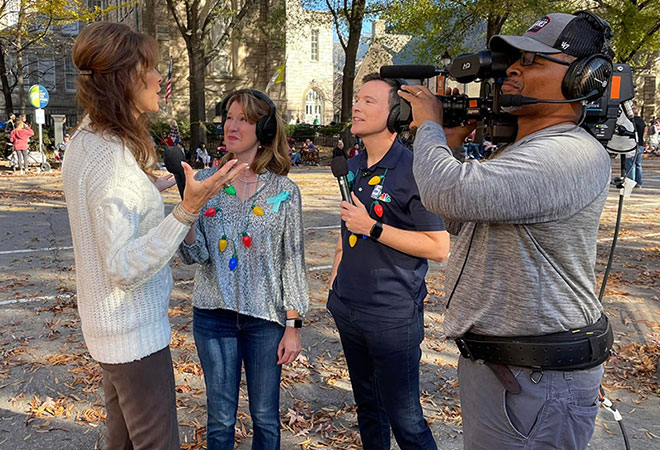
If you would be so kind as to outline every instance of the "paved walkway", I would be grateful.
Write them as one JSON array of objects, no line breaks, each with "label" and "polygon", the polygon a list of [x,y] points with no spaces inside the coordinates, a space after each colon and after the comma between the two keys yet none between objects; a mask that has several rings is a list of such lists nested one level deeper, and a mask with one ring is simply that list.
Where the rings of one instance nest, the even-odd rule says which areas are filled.
[{"label": "paved walkway", "polygon": [[[83,344],[75,304],[75,283],[70,235],[59,173],[15,177],[0,167],[0,380],[0,449],[72,449],[97,448],[104,431],[104,411],[99,366],[90,359]],[[359,449],[355,412],[349,380],[335,328],[325,308],[329,269],[338,233],[338,189],[328,167],[296,167],[291,176],[302,189],[306,236],[306,254],[311,292],[311,309],[303,335],[304,357],[285,370],[282,386],[283,449]],[[644,161],[644,187],[626,201],[621,234],[604,306],[615,324],[619,354],[608,366],[605,385],[610,399],[623,401],[617,406],[622,411],[634,449],[660,449],[659,390],[654,373],[660,335],[660,213],[660,158]],[[428,278],[430,296],[426,308],[426,336],[421,373],[422,403],[441,450],[462,449],[456,370],[457,353],[453,345],[442,340],[443,302],[441,298],[444,278],[441,265],[432,263]],[[172,344],[178,394],[179,422],[183,448],[202,448],[205,419],[203,381],[192,338],[190,297],[194,271],[176,260],[172,263],[175,282],[170,311],[173,328]],[[623,449],[619,431],[610,414],[602,410],[590,447],[596,449]],[[603,272],[614,225],[617,194],[612,191],[603,216],[599,240],[599,274]],[[242,386],[237,427],[238,449],[250,449],[250,423],[245,390]],[[164,196],[169,208],[178,200],[174,190]]]}]

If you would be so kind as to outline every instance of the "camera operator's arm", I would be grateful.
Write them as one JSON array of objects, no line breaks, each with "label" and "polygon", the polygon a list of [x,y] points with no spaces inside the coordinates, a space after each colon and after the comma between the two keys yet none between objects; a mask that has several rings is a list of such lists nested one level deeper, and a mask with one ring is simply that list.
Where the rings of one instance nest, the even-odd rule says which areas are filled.
[{"label": "camera operator's arm", "polygon": [[[515,143],[495,158],[482,162],[461,163],[453,157],[448,144],[448,137],[437,119],[441,103],[427,90],[415,86],[420,95],[400,94],[403,98],[410,101],[416,123],[422,121],[415,138],[413,171],[424,206],[449,221],[511,223],[536,223],[568,217],[591,202],[608,186],[610,173],[609,157],[601,145],[585,131],[571,124],[557,125],[527,136]],[[447,129],[452,132],[452,139],[457,136],[455,130]],[[436,119],[430,119],[432,113]]]}]

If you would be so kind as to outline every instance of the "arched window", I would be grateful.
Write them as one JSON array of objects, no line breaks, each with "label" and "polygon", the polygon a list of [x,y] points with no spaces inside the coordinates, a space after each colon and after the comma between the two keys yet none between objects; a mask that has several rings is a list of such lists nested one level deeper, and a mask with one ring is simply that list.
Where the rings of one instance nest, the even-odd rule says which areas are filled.
[{"label": "arched window", "polygon": [[322,98],[319,92],[314,89],[310,89],[306,95],[305,100],[305,122],[310,124],[315,123],[320,124],[322,120]]}]

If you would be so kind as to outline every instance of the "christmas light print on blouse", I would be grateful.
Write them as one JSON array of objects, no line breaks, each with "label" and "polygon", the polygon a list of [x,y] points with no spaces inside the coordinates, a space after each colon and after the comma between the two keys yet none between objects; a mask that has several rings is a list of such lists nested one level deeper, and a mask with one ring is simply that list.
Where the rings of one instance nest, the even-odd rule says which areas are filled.
[{"label": "christmas light print on blouse", "polygon": [[226,250],[228,243],[227,236],[223,234],[223,235],[219,241],[218,243],[218,247],[220,252],[224,252]]},{"label": "christmas light print on blouse", "polygon": [[[238,267],[238,255],[235,242],[235,238],[230,240],[225,229],[225,220],[224,215],[221,209],[212,208],[208,208],[202,215],[207,218],[214,218],[219,212],[223,234],[218,243],[218,250],[223,254],[231,241],[232,247],[232,255],[228,263],[228,267],[231,273]],[[246,249],[250,249],[252,245],[252,238],[248,231],[252,214],[258,217],[264,217],[264,209],[253,202],[246,215],[245,226],[240,234],[242,244]],[[284,191],[276,196],[268,198],[265,203],[272,205],[273,212],[279,212],[280,205],[290,199],[290,195],[288,191]],[[235,190],[232,185],[225,187],[225,193],[232,196],[237,195]]]}]

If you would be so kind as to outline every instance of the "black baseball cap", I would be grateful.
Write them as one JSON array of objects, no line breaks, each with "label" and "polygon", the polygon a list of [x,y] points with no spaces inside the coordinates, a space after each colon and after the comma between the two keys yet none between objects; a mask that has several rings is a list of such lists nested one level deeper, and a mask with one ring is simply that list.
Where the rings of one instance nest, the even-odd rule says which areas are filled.
[{"label": "black baseball cap", "polygon": [[599,54],[606,54],[607,50],[609,37],[602,27],[608,26],[604,21],[595,25],[593,21],[601,21],[596,16],[586,17],[583,12],[576,15],[561,13],[552,13],[536,21],[522,36],[498,35],[491,37],[489,44],[490,50],[494,52],[515,53],[522,51],[550,54],[563,53],[579,58]]}]

